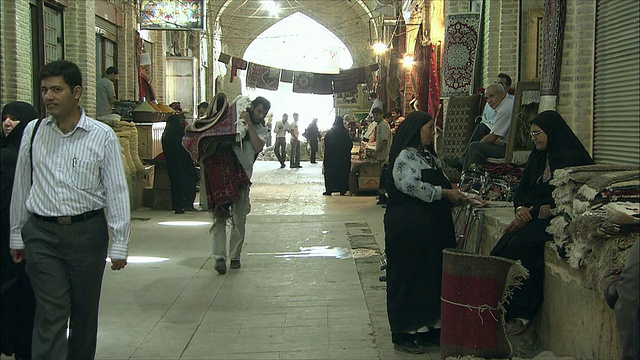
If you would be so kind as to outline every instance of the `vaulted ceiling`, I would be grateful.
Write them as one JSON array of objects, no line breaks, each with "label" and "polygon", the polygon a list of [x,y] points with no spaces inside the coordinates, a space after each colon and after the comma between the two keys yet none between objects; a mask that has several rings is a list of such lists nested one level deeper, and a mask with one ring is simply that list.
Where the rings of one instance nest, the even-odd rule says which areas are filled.
[{"label": "vaulted ceiling", "polygon": [[[219,0],[210,2],[208,15],[218,19],[221,29],[221,40],[223,49],[235,56],[242,56],[249,45],[258,35],[281,19],[298,12],[306,15],[325,27],[332,32],[346,45],[354,60],[354,66],[363,66],[372,62],[371,40],[378,38],[377,32],[380,17],[378,13],[372,11],[368,3],[376,4],[380,1],[362,0],[275,0],[279,7],[279,16],[273,17],[268,11],[264,1],[256,0]],[[314,38],[308,41],[313,42]]]}]

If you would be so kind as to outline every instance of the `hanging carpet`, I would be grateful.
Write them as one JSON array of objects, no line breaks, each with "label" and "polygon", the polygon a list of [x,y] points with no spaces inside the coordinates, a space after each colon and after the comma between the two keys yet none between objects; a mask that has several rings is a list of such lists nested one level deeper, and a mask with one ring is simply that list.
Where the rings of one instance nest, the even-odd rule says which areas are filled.
[{"label": "hanging carpet", "polygon": [[328,95],[333,94],[333,86],[332,84],[334,75],[330,74],[314,74],[313,78],[312,89],[313,94]]},{"label": "hanging carpet", "polygon": [[[481,95],[477,95],[458,97],[453,97],[449,100],[443,132],[443,148],[441,152],[444,158],[458,158],[464,153],[475,126],[475,118],[481,113],[479,108]],[[452,168],[445,164],[444,171],[451,180],[457,180],[460,176],[459,170]]]},{"label": "hanging carpet", "polygon": [[480,13],[464,13],[460,14],[451,14],[446,17],[443,65],[443,82],[441,90],[441,96],[445,97],[452,96],[466,96],[472,93],[476,54],[478,45],[478,33],[480,22]]},{"label": "hanging carpet", "polygon": [[302,72],[294,71],[293,93],[313,93],[313,82],[314,74],[310,72]]},{"label": "hanging carpet", "polygon": [[275,91],[278,89],[280,78],[280,69],[262,65],[253,63],[249,63],[247,71],[246,82],[246,86],[250,88],[257,88]]}]

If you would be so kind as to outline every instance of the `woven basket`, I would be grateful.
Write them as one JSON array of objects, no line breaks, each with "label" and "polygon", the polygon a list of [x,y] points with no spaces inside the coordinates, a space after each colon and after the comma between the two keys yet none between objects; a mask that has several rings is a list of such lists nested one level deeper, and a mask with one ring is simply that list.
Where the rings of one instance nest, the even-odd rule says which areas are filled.
[{"label": "woven basket", "polygon": [[528,278],[528,272],[519,262],[499,257],[479,255],[458,250],[443,250],[443,265],[441,305],[441,355],[443,359],[449,356],[461,356],[470,355],[487,358],[509,358],[512,352],[512,347],[506,335],[504,315],[504,306],[511,298],[513,289],[520,286],[523,279]]}]

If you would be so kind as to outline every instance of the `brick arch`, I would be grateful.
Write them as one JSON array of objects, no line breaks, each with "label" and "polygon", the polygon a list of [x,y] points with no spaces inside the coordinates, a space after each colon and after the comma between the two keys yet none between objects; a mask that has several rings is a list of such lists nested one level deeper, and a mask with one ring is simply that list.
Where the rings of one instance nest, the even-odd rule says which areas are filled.
[{"label": "brick arch", "polygon": [[[302,0],[286,2],[292,6],[283,8],[278,18],[271,18],[258,9],[260,3],[237,0],[228,0],[224,2],[220,1],[218,5],[210,5],[207,13],[216,15],[212,19],[219,19],[223,49],[232,55],[242,56],[251,42],[272,25],[292,14],[299,12],[314,20],[337,36],[345,45],[351,54],[355,66],[367,65],[374,60],[370,49],[369,20],[370,10],[360,1],[346,1],[331,3],[331,6],[327,6],[327,2],[312,0]],[[371,28],[372,33],[376,30],[373,22]]]}]

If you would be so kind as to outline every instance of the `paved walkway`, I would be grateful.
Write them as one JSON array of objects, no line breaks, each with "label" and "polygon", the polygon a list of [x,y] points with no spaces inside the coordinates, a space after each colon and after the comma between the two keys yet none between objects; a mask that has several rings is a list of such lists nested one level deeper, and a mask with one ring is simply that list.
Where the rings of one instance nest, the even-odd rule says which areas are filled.
[{"label": "paved walkway", "polygon": [[131,255],[168,259],[162,262],[131,263],[121,272],[107,271],[103,286],[97,359],[397,359],[438,359],[439,351],[419,356],[398,353],[392,349],[386,316],[384,284],[379,282],[379,248],[383,248],[382,208],[376,206],[374,197],[325,196],[320,164],[303,163],[303,169],[279,169],[278,162],[257,162],[251,191],[252,211],[248,218],[246,241],[240,270],[230,270],[225,276],[214,272],[209,233],[210,220],[207,212],[176,215],[171,212],[142,209],[133,212]]}]

